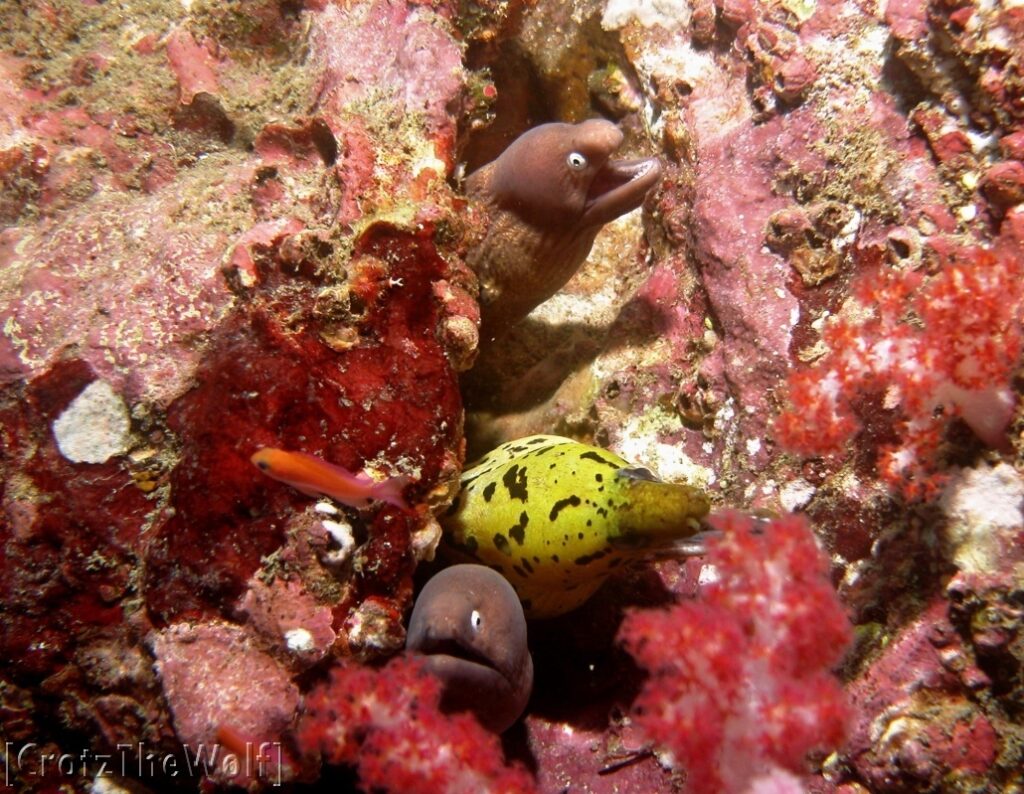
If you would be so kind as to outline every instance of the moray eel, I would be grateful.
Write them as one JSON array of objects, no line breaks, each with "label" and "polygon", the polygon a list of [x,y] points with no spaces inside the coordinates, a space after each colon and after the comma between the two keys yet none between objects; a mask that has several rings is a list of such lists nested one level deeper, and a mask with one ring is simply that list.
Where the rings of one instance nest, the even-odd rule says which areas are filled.
[{"label": "moray eel", "polygon": [[443,683],[442,708],[448,712],[471,710],[485,727],[500,733],[513,724],[525,709],[533,685],[533,663],[527,644],[527,628],[522,608],[514,590],[501,575],[484,566],[463,564],[444,569],[429,580],[414,603],[405,648],[424,655],[428,667]]},{"label": "moray eel", "polygon": [[411,480],[404,476],[391,477],[378,482],[365,472],[353,473],[346,469],[305,453],[271,448],[262,448],[251,456],[251,462],[263,472],[272,478],[285,483],[310,496],[326,496],[340,503],[359,509],[367,507],[377,500],[405,509],[409,507],[401,493]]},{"label": "moray eel", "polygon": [[577,124],[551,123],[532,128],[515,140],[497,159],[475,171],[466,179],[466,195],[485,206],[490,223],[484,238],[467,256],[468,265],[477,273],[481,287],[482,339],[489,339],[514,324],[563,286],[589,255],[596,234],[604,224],[640,206],[646,194],[660,178],[661,166],[657,159],[610,160],[623,141],[623,133],[610,121],[594,119]]},{"label": "moray eel", "polygon": [[658,482],[648,470],[634,467],[612,452],[554,435],[536,435],[512,441],[498,447],[463,471],[460,493],[441,519],[444,541],[451,557],[484,564],[500,571],[516,589],[528,618],[547,618],[567,613],[584,603],[622,562],[653,554],[668,547],[686,551],[686,544],[702,531],[700,520],[711,508],[706,493],[689,485]]}]

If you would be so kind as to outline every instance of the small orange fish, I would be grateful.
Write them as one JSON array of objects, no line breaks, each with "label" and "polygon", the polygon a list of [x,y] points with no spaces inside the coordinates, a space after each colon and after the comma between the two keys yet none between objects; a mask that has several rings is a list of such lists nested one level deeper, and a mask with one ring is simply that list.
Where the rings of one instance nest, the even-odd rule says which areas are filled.
[{"label": "small orange fish", "polygon": [[364,472],[353,473],[346,469],[305,453],[271,448],[261,448],[251,458],[252,463],[270,477],[285,483],[310,496],[326,496],[350,507],[365,508],[375,501],[384,502],[405,509],[410,508],[401,493],[411,481],[407,476],[397,476],[378,482]]}]

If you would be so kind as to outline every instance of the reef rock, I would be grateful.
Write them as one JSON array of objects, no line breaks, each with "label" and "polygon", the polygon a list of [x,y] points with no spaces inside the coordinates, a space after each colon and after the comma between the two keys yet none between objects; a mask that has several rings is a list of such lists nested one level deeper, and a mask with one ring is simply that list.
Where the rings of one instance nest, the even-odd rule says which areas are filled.
[{"label": "reef rock", "polygon": [[[387,620],[363,621],[360,645],[369,657],[400,645],[416,559],[432,553],[430,505],[442,502],[463,457],[457,371],[471,362],[476,342],[472,276],[460,265],[458,199],[444,181],[454,164],[456,117],[466,76],[452,26],[438,11],[383,0],[339,6],[269,2],[175,6],[39,3],[8,15],[1,38],[4,108],[0,121],[0,414],[4,556],[2,666],[4,701],[24,714],[4,739],[45,745],[70,731],[98,753],[117,741],[181,759],[183,749],[230,739],[278,742],[297,717],[297,673],[328,654],[351,651],[344,626],[369,605]],[[344,466],[411,478],[408,497],[423,510],[389,508],[337,517],[314,512],[312,500],[263,476],[247,459],[260,445],[302,449]],[[139,661],[146,673],[96,676],[88,650],[101,644]],[[26,762],[17,783],[26,790],[54,784],[67,770]],[[343,555],[323,525],[348,521],[350,546]],[[87,786],[98,770],[88,764],[64,783]],[[113,732],[112,698],[128,718]]]},{"label": "reef rock", "polygon": [[[477,452],[529,432],[558,432],[599,443],[668,479],[701,484],[724,506],[806,513],[832,561],[832,576],[857,625],[857,644],[842,666],[855,716],[849,739],[800,785],[814,791],[926,791],[951,784],[973,791],[1019,783],[1020,728],[1007,718],[1019,688],[1013,664],[1021,628],[1018,611],[1005,606],[1019,595],[1021,521],[1019,372],[1023,310],[1020,185],[1020,11],[984,3],[890,2],[877,8],[849,2],[541,2],[501,46],[471,49],[469,61],[492,67],[500,112],[535,119],[538,93],[549,116],[570,121],[597,113],[616,118],[636,154],[661,154],[667,172],[641,212],[606,227],[577,277],[513,331],[493,371],[506,374],[500,400],[468,407],[468,442]],[[998,602],[1000,649],[990,662],[971,633],[962,603],[976,616]],[[900,662],[911,638],[949,634],[917,667]],[[638,744],[630,727],[612,723],[601,746],[607,755]],[[964,670],[964,678],[911,693],[945,665]],[[467,152],[492,148],[500,130],[472,132]],[[624,669],[601,676],[599,664],[587,679],[599,689]],[[574,640],[583,659],[590,641]],[[620,773],[605,769],[599,787]],[[596,603],[575,618],[586,624]]]},{"label": "reef rock", "polygon": [[[13,771],[24,789],[101,786],[96,765],[64,770],[39,758],[125,744],[181,760],[184,743],[282,741],[301,720],[310,670],[386,659],[402,647],[416,564],[432,557],[440,532],[431,512],[446,508],[466,456],[520,435],[554,432],[608,448],[663,478],[703,487],[719,507],[804,514],[831,562],[827,572],[855,625],[855,644],[839,667],[851,715],[842,744],[754,784],[789,791],[988,791],[1022,785],[1021,570],[1024,427],[1020,401],[1024,264],[1024,28],[1016,4],[928,0],[747,0],[431,3],[394,0],[157,4],[38,1],[13,10],[0,31],[0,511],[4,574],[0,589],[0,697],[6,740],[41,749]],[[606,226],[577,277],[511,330],[485,363],[493,394],[464,413],[459,379],[476,361],[479,323],[475,277],[463,264],[481,223],[458,182],[536,122],[611,118],[625,134],[622,156],[659,156],[665,173],[641,209]],[[505,747],[531,765],[541,788],[679,790],[686,773],[629,718],[644,676],[616,638],[625,610],[696,600],[715,569],[672,559],[619,574],[566,621],[530,626],[538,686],[523,726],[506,733]],[[248,458],[261,445],[299,449],[378,477],[409,476],[412,507],[338,512],[261,475]],[[260,719],[222,699],[188,723],[197,672],[223,670],[239,693],[239,670],[283,699]],[[275,767],[294,779],[314,779],[320,770],[303,755]],[[352,747],[333,746],[321,757],[353,762]],[[207,662],[187,670],[188,641]]]}]

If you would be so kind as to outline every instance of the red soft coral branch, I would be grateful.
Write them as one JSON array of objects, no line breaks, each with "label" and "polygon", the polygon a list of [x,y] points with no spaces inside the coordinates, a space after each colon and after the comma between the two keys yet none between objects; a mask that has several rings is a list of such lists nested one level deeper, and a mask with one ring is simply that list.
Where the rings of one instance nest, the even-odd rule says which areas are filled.
[{"label": "red soft coral branch", "polygon": [[845,734],[847,710],[844,695],[830,668],[839,661],[852,636],[848,619],[828,579],[827,563],[804,519],[791,515],[762,526],[737,513],[726,513],[715,519],[723,539],[711,542],[708,559],[719,579],[703,588],[697,601],[681,602],[668,609],[631,612],[623,623],[619,638],[649,676],[634,704],[634,720],[650,739],[686,770],[690,792],[745,793],[758,779],[782,769],[801,773],[808,752],[836,748]]},{"label": "red soft coral branch", "polygon": [[420,794],[496,792],[507,794],[536,791],[533,779],[521,766],[505,766],[498,737],[482,728],[469,714],[445,715],[439,710],[440,688],[437,679],[425,671],[418,660],[398,656],[379,670],[357,665],[344,665],[333,670],[329,681],[314,689],[306,698],[304,715],[296,732],[296,741],[303,753],[317,755],[330,764],[356,764],[362,786],[367,790]]},{"label": "red soft coral branch", "polygon": [[864,250],[860,253],[865,272],[851,290],[856,302],[826,326],[821,337],[830,351],[811,367],[793,371],[788,382],[789,408],[780,414],[775,425],[780,441],[794,451],[810,454],[837,453],[863,422],[864,395],[882,395],[886,420],[900,440],[879,450],[879,475],[912,498],[933,494],[941,479],[935,476],[935,455],[950,417],[960,416],[987,445],[995,446],[1002,442],[1015,405],[1009,383],[1021,358],[1024,305],[1024,259],[1016,246],[1002,245],[990,250],[977,247],[958,248],[942,257],[935,275],[886,267]]}]

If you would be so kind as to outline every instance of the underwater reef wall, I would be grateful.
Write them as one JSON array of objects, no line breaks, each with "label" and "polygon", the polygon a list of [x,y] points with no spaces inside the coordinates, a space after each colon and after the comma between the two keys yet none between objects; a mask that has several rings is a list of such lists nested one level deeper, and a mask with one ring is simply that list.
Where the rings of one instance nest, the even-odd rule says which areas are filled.
[{"label": "underwater reef wall", "polygon": [[[968,0],[546,0],[497,2],[8,0],[0,35],[0,717],[5,746],[5,786],[17,790],[177,789],[232,781],[256,790],[276,780],[407,790],[671,791],[984,792],[1024,789],[1024,420],[1019,406],[1024,253],[1024,6]],[[703,487],[717,506],[780,519],[755,523],[724,511],[716,524],[734,533],[710,559],[668,560],[618,574],[576,613],[529,627],[538,683],[525,719],[497,742],[470,719],[439,714],[436,684],[400,657],[417,566],[432,560],[465,457],[529,433],[559,433],[607,448],[667,479]],[[620,125],[628,154],[660,157],[665,173],[640,210],[607,224],[577,277],[494,345],[480,345],[476,277],[463,263],[487,219],[462,194],[458,177],[491,160],[528,126],[602,116]],[[259,472],[248,459],[260,447],[298,448],[379,478],[408,477],[411,506],[336,513]],[[237,775],[223,758],[195,767],[204,747],[246,753],[266,742],[277,754]],[[765,681],[772,709],[755,717],[735,704]],[[786,672],[763,675],[767,657],[785,657]],[[763,573],[741,555],[763,555]],[[777,747],[801,717],[799,736]],[[808,526],[828,560],[809,547]]]},{"label": "underwater reef wall", "polygon": [[[313,511],[313,501],[262,476],[248,459],[261,446],[300,448],[355,470],[410,477],[417,504],[443,503],[463,459],[458,373],[472,359],[477,321],[473,277],[460,263],[460,200],[444,180],[454,165],[456,123],[466,76],[452,25],[436,10],[386,2],[310,7],[278,2],[197,4],[10,3],[4,12],[3,222],[2,265],[3,586],[4,739],[34,745],[15,776],[26,786],[46,787],[66,777],[39,754],[69,746],[183,758],[183,746],[212,745],[221,733],[272,742],[294,723],[300,700],[299,676],[329,653],[368,658],[401,648],[416,559],[432,555],[440,532],[429,511],[382,510],[354,526]],[[68,781],[88,787],[90,767]]]}]

